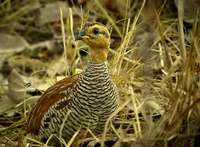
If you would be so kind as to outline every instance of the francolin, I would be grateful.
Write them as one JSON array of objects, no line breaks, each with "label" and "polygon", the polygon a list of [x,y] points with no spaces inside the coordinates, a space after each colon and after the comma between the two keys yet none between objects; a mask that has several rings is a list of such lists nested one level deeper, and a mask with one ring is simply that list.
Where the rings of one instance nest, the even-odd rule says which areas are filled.
[{"label": "francolin", "polygon": [[[108,29],[103,25],[99,23],[91,23],[84,26],[80,32],[78,39],[81,40],[89,46],[89,52],[90,60],[85,70],[81,74],[66,78],[56,83],[45,91],[35,106],[32,110],[28,122],[28,132],[38,135],[42,139],[47,139],[53,134],[66,140],[69,140],[74,134],[78,130],[83,131],[89,129],[96,134],[102,133],[104,129],[106,121],[110,116],[116,109],[118,105],[118,91],[109,74],[107,63],[107,57],[109,49],[110,43],[110,35]],[[63,125],[65,127],[60,127]]]}]

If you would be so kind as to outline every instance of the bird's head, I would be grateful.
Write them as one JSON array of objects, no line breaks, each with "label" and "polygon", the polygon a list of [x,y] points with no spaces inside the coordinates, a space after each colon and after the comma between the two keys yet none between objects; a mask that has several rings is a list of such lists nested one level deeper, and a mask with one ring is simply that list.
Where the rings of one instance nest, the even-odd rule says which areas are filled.
[{"label": "bird's head", "polygon": [[110,46],[110,34],[106,26],[102,24],[98,23],[88,23],[82,28],[78,35],[78,40],[81,40],[87,44],[90,48],[90,53],[91,57],[94,62],[100,63],[106,60],[107,58],[108,50]]},{"label": "bird's head", "polygon": [[96,48],[100,49],[101,48],[106,49],[104,48],[109,48],[110,42],[110,34],[106,26],[102,24],[98,23],[89,23],[85,25],[81,30],[78,35],[78,39],[82,40],[88,45],[92,48],[96,49]]}]

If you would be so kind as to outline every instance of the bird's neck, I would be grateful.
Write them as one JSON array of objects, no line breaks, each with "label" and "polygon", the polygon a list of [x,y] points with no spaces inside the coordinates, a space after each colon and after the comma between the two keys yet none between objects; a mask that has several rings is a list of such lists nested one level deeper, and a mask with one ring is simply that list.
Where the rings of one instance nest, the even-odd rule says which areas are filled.
[{"label": "bird's neck", "polygon": [[95,63],[99,63],[97,64],[105,62],[107,59],[108,53],[108,49],[101,48],[97,48],[95,49],[90,49],[90,54],[91,62]]}]

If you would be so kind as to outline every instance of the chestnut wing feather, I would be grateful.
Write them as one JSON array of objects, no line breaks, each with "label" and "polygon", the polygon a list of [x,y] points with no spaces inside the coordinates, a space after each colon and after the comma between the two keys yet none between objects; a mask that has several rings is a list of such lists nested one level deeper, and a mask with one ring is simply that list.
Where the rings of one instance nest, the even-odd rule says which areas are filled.
[{"label": "chestnut wing feather", "polygon": [[45,112],[47,112],[50,106],[51,106],[56,102],[61,99],[65,97],[65,95],[61,92],[73,86],[77,81],[79,77],[79,75],[73,75],[75,76],[64,78],[64,79],[59,81],[52,86],[47,89],[40,98],[37,103],[32,110],[29,117],[28,124],[28,131],[29,133],[38,134],[38,133],[41,123],[42,118]]}]

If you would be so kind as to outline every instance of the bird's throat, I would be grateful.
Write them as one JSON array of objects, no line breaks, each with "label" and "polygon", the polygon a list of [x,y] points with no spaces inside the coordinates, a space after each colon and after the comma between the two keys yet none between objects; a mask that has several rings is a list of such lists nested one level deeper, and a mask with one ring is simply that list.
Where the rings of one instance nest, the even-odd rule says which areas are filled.
[{"label": "bird's throat", "polygon": [[107,59],[108,53],[108,49],[101,49],[103,48],[99,49],[100,48],[96,49],[91,49],[90,53],[91,61],[94,63],[99,63],[97,64],[105,62]]}]

